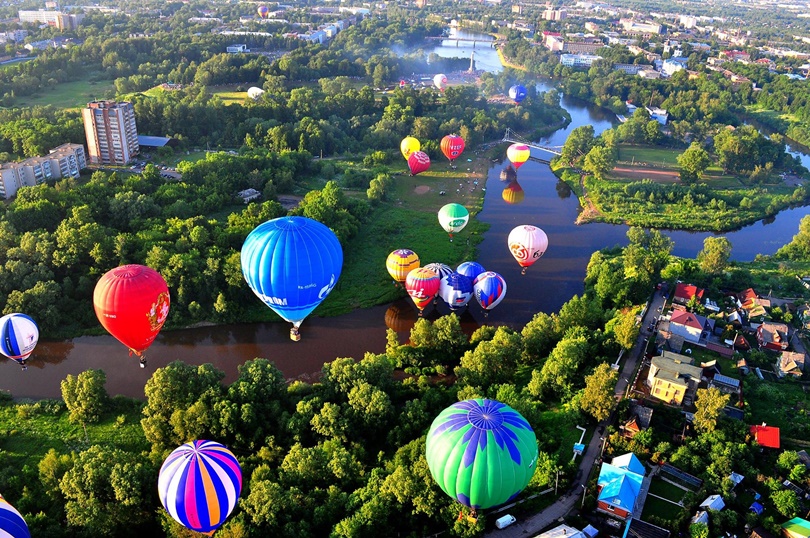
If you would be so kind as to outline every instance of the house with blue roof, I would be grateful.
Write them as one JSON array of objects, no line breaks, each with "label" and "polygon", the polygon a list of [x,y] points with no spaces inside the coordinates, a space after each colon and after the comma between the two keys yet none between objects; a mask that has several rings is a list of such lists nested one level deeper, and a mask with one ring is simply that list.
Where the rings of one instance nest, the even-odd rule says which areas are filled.
[{"label": "house with blue roof", "polygon": [[597,483],[598,492],[597,501],[597,509],[616,518],[626,519],[631,516],[644,479],[645,471],[644,465],[640,461],[632,452],[615,457],[610,464],[604,463],[602,465]]}]

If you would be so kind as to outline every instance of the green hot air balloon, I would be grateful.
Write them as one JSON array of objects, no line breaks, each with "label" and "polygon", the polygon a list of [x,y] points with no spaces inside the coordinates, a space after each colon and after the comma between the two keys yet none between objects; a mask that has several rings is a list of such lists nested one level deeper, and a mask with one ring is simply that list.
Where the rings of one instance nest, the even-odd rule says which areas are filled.
[{"label": "green hot air balloon", "polygon": [[442,207],[438,213],[438,219],[440,224],[445,231],[449,233],[451,243],[453,239],[453,234],[462,230],[466,225],[469,220],[469,211],[462,205],[455,203],[451,203]]},{"label": "green hot air balloon", "polygon": [[538,453],[536,436],[526,419],[512,408],[498,401],[480,398],[458,402],[443,410],[433,422],[427,435],[426,446],[426,457],[431,474],[443,491],[464,505],[473,509],[485,509],[505,503],[516,497],[528,484],[535,470]]}]

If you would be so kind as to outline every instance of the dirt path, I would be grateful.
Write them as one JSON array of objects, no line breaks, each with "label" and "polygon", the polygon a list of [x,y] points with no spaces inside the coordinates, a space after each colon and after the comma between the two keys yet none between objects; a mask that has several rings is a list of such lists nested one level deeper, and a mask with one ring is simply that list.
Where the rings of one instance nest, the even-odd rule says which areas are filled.
[{"label": "dirt path", "polygon": [[667,183],[680,182],[679,172],[674,170],[661,169],[642,167],[616,167],[611,171],[611,175],[615,178],[628,179],[649,179],[656,182]]}]

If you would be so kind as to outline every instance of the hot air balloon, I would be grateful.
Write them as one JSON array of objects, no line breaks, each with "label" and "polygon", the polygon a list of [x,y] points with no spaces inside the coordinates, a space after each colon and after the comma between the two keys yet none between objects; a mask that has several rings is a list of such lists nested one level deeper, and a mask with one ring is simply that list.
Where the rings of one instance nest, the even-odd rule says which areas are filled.
[{"label": "hot air balloon", "polygon": [[522,225],[514,228],[510,233],[508,237],[508,245],[510,251],[519,264],[523,269],[522,274],[525,274],[527,268],[536,262],[544,253],[548,246],[548,238],[545,232],[540,228],[530,225]]},{"label": "hot air balloon", "polygon": [[262,301],[284,319],[293,324],[290,334],[291,340],[300,341],[299,327],[302,321],[323,301],[336,285],[341,273],[343,262],[343,252],[339,241],[333,232],[323,224],[307,217],[293,216],[273,219],[258,226],[247,236],[241,251],[241,266],[243,275],[249,286]]},{"label": "hot air balloon", "polygon": [[467,305],[473,294],[473,285],[471,279],[457,272],[453,272],[442,279],[440,285],[439,295],[448,305],[453,310],[459,309]]},{"label": "hot air balloon", "polygon": [[436,87],[442,92],[443,92],[447,85],[447,77],[443,74],[438,74],[434,76],[433,82]]},{"label": "hot air balloon", "polygon": [[403,156],[407,161],[412,153],[420,150],[421,146],[419,140],[410,136],[406,136],[401,142],[400,148]]},{"label": "hot air balloon", "polygon": [[413,301],[419,310],[421,315],[423,310],[436,296],[439,290],[440,284],[440,280],[437,274],[430,270],[425,268],[418,268],[411,271],[407,276],[405,284],[405,288]]},{"label": "hot air balloon", "polygon": [[402,304],[398,300],[386,310],[384,318],[386,326],[396,332],[409,332],[414,325],[417,318],[413,314],[413,310],[406,304]]},{"label": "hot air balloon", "polygon": [[407,85],[406,81],[403,79],[401,79],[399,83],[399,86],[402,90]]},{"label": "hot air balloon", "polygon": [[386,261],[386,267],[389,273],[396,283],[404,283],[409,272],[419,267],[420,263],[418,255],[411,250],[407,249],[399,249],[390,253]]},{"label": "hot air balloon", "polygon": [[95,287],[93,298],[95,312],[102,326],[140,359],[140,367],[145,367],[146,363],[144,353],[159,333],[169,313],[170,299],[168,288],[164,279],[156,270],[143,265],[131,264],[117,267],[104,274]]},{"label": "hot air balloon", "polygon": [[233,453],[221,444],[211,441],[197,440],[185,444],[172,451],[161,466],[158,482],[158,491],[161,502],[171,517],[184,526],[194,531],[211,535],[219,527],[223,524],[236,505],[242,486],[242,475],[240,465]]},{"label": "hot air balloon", "polygon": [[505,296],[507,287],[504,279],[497,273],[490,270],[479,275],[474,282],[474,292],[477,300],[483,309],[487,312],[495,307],[502,301]]},{"label": "hot air balloon", "polygon": [[0,353],[9,358],[16,361],[22,366],[23,370],[27,369],[25,361],[32,353],[38,341],[39,335],[39,331],[34,319],[24,314],[14,313],[3,316],[0,320]]},{"label": "hot air balloon", "polygon": [[463,275],[468,277],[473,283],[478,276],[486,271],[484,267],[477,262],[472,261],[468,261],[462,263],[457,267],[456,272]]},{"label": "hot air balloon", "polygon": [[24,519],[18,511],[0,495],[0,536],[10,538],[30,538],[30,532]]},{"label": "hot air balloon", "polygon": [[255,87],[250,87],[247,91],[247,96],[254,100],[258,100],[265,92],[266,91],[261,88],[257,87],[253,86]]},{"label": "hot air balloon", "polygon": [[451,267],[445,264],[441,263],[431,263],[424,266],[424,268],[431,270],[439,276],[440,280],[453,273],[454,272]]},{"label": "hot air balloon", "polygon": [[411,176],[414,176],[429,169],[430,165],[430,159],[428,155],[421,151],[413,151],[408,158],[408,165],[410,170]]},{"label": "hot air balloon", "polygon": [[473,509],[486,509],[503,504],[513,499],[527,486],[535,471],[538,454],[536,434],[524,417],[509,406],[494,400],[478,398],[455,403],[442,411],[432,423],[426,439],[426,457],[431,475],[445,493],[462,504]]},{"label": "hot air balloon", "polygon": [[513,100],[518,104],[524,100],[527,95],[527,89],[522,85],[518,84],[513,86],[509,90],[509,97]]},{"label": "hot air balloon", "polygon": [[507,157],[512,163],[515,169],[519,168],[527,161],[530,156],[530,148],[524,144],[516,144],[511,145],[507,150]]},{"label": "hot air balloon", "polygon": [[464,141],[459,135],[446,135],[441,141],[440,146],[443,153],[449,160],[452,165],[454,160],[460,156],[465,147]]},{"label": "hot air balloon", "polygon": [[257,10],[257,12],[260,17],[260,18],[265,19],[267,18],[269,14],[269,10],[267,6],[263,5],[260,5]]},{"label": "hot air balloon", "polygon": [[445,231],[449,233],[451,243],[453,241],[453,233],[461,231],[466,225],[469,220],[469,211],[462,205],[455,203],[451,203],[442,207],[438,213],[438,219],[440,224]]},{"label": "hot air balloon", "polygon": [[517,181],[509,182],[503,190],[502,195],[503,200],[510,204],[518,204],[522,202],[525,198],[525,193],[523,189]]}]

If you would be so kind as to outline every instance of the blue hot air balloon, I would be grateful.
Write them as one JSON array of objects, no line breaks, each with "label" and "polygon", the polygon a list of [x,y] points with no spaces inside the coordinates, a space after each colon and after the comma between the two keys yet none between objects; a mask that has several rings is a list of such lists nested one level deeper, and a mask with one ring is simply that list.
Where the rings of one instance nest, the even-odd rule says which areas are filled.
[{"label": "blue hot air balloon", "polygon": [[522,85],[518,84],[513,86],[509,89],[509,97],[518,104],[524,100],[527,95],[527,89]]},{"label": "blue hot air balloon", "polygon": [[468,277],[473,283],[477,277],[482,273],[486,271],[484,267],[477,262],[471,261],[467,261],[469,262],[464,262],[459,265],[456,270],[458,273]]},{"label": "blue hot air balloon", "polygon": [[505,281],[500,274],[491,271],[487,271],[478,276],[474,282],[474,291],[476,299],[485,311],[489,311],[498,305],[502,301],[505,296],[507,287]]},{"label": "blue hot air balloon", "polygon": [[342,248],[335,234],[326,226],[319,222],[305,217],[295,216],[274,219],[259,225],[247,237],[241,250],[241,264],[243,276],[254,293],[269,307],[287,321],[292,322],[291,339],[300,340],[299,328],[302,321],[322,302],[335,286],[340,276],[343,262]]},{"label": "blue hot air balloon", "polygon": [[453,272],[442,279],[441,281],[439,294],[452,310],[464,308],[472,297],[474,292],[472,280],[466,276],[456,272]]},{"label": "blue hot air balloon", "polygon": [[30,533],[26,523],[20,513],[0,495],[0,537],[17,538],[30,538]]},{"label": "blue hot air balloon", "polygon": [[39,334],[38,328],[34,320],[30,317],[24,314],[18,313],[4,315],[0,320],[0,354],[18,362],[26,370],[25,360],[30,356],[38,342]]}]

